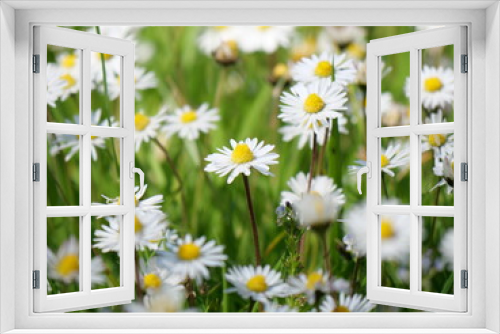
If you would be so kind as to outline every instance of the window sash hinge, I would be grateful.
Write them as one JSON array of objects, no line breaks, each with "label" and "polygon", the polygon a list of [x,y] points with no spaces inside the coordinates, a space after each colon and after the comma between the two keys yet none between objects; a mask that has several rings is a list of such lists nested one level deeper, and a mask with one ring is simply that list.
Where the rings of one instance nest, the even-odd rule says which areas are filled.
[{"label": "window sash hinge", "polygon": [[468,271],[466,270],[461,270],[461,288],[463,289],[467,289],[468,287]]},{"label": "window sash hinge", "polygon": [[468,181],[468,164],[466,163],[461,163],[461,181]]},{"label": "window sash hinge", "polygon": [[39,182],[40,180],[40,164],[38,163],[33,163],[32,172],[32,180],[35,182]]},{"label": "window sash hinge", "polygon": [[32,288],[35,289],[40,289],[40,271],[38,270],[34,270],[32,274]]},{"label": "window sash hinge", "polygon": [[468,55],[462,54],[461,57],[461,73],[468,73]]},{"label": "window sash hinge", "polygon": [[38,54],[34,54],[33,57],[33,61],[32,65],[33,73],[40,73],[40,55]]}]

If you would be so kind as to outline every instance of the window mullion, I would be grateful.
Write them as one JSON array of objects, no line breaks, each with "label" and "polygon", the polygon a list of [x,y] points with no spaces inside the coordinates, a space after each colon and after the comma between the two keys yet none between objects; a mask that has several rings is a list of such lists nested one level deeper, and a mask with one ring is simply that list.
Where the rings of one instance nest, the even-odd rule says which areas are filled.
[{"label": "window mullion", "polygon": [[[419,136],[413,131],[418,124],[419,106],[419,77],[420,71],[419,50],[414,48],[410,52],[410,126],[411,130],[410,137],[410,207],[413,208],[419,204],[420,189],[419,146]],[[418,291],[420,287],[421,275],[421,261],[420,240],[421,238],[419,224],[419,218],[411,209],[410,212],[410,273],[410,290],[413,294]]]},{"label": "window mullion", "polygon": [[[90,131],[87,131],[87,134],[83,136],[81,154],[81,181],[80,179],[81,199],[82,203],[85,208],[89,208],[82,220],[81,230],[82,234],[80,248],[80,257],[81,262],[80,274],[82,279],[83,287],[81,283],[79,288],[85,292],[90,293],[91,287],[91,219],[90,211],[91,199],[91,136]],[[90,60],[90,50],[86,47],[83,51],[81,74],[82,79],[81,94],[81,110],[82,124],[89,130],[91,125],[91,103]]]}]

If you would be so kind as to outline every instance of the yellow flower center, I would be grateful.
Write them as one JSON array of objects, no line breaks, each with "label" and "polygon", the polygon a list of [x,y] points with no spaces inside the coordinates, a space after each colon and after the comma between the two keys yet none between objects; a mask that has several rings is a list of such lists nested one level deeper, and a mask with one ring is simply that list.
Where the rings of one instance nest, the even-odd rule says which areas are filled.
[{"label": "yellow flower center", "polygon": [[314,93],[308,96],[305,101],[303,106],[305,111],[309,113],[316,113],[320,111],[324,108],[325,104],[322,98],[316,94]]},{"label": "yellow flower center", "polygon": [[392,238],[395,234],[395,233],[392,221],[390,219],[386,218],[382,218],[381,223],[381,236],[382,240]]},{"label": "yellow flower center", "polygon": [[350,312],[349,308],[345,306],[340,305],[334,308],[333,312]]},{"label": "yellow flower center", "polygon": [[262,292],[266,291],[268,287],[265,278],[265,276],[261,275],[255,275],[247,281],[246,286],[248,289],[254,292]]},{"label": "yellow flower center", "polygon": [[60,78],[61,79],[66,81],[66,85],[62,88],[64,89],[68,89],[72,87],[76,84],[76,80],[73,76],[68,73],[61,75]]},{"label": "yellow flower center", "polygon": [[425,90],[429,92],[434,92],[439,91],[442,87],[442,83],[440,79],[436,77],[430,77],[425,80],[424,85]]},{"label": "yellow flower center", "polygon": [[79,270],[79,258],[77,254],[68,254],[62,258],[58,264],[56,269],[59,274],[64,277],[68,276],[74,272]]},{"label": "yellow flower center", "polygon": [[317,65],[314,72],[316,76],[322,77],[323,78],[330,77],[332,73],[333,68],[331,63],[328,61],[319,61]]},{"label": "yellow flower center", "polygon": [[192,243],[187,243],[189,244],[184,244],[180,246],[178,251],[178,255],[180,259],[188,261],[196,259],[200,256],[200,247]]},{"label": "yellow flower center", "polygon": [[280,78],[285,76],[288,75],[288,67],[287,65],[282,63],[278,63],[273,69],[272,75],[276,78]]},{"label": "yellow flower center", "polygon": [[150,118],[147,116],[143,114],[136,114],[135,117],[135,129],[138,131],[142,131],[148,126],[150,122]]},{"label": "yellow flower center", "polygon": [[197,118],[197,113],[194,111],[190,111],[183,113],[180,118],[181,122],[184,123],[190,123],[196,120]]},{"label": "yellow flower center", "polygon": [[389,163],[390,161],[385,154],[382,154],[381,157],[381,168],[382,168],[386,167]]},{"label": "yellow flower center", "polygon": [[258,29],[262,31],[265,31],[271,28],[271,26],[258,26]]},{"label": "yellow flower center", "polygon": [[225,30],[229,27],[225,26],[214,26],[214,29],[216,30],[223,31],[221,30]]},{"label": "yellow flower center", "polygon": [[434,134],[428,136],[428,141],[431,146],[436,147],[440,147],[445,144],[446,140],[446,136],[442,134]]},{"label": "yellow flower center", "polygon": [[317,284],[323,281],[323,276],[318,272],[312,272],[314,273],[310,273],[307,277],[307,281],[306,286],[308,290],[312,290],[315,289],[316,284]]},{"label": "yellow flower center", "polygon": [[105,56],[104,57],[104,61],[105,59],[106,61],[112,58],[114,56],[110,54],[106,54],[96,53],[96,55],[99,61],[100,59],[101,61],[101,55]]},{"label": "yellow flower center", "polygon": [[240,164],[246,163],[251,161],[254,160],[254,155],[252,151],[250,149],[247,144],[241,143],[237,144],[233,151],[231,156],[231,160],[235,163]]},{"label": "yellow flower center", "polygon": [[144,286],[146,289],[151,288],[155,289],[161,286],[162,285],[162,281],[161,280],[156,274],[152,273],[145,275],[143,279]]},{"label": "yellow flower center", "polygon": [[356,43],[351,43],[347,48],[347,52],[352,56],[355,58],[360,59],[364,58],[365,54],[365,50],[362,48],[360,44]]},{"label": "yellow flower center", "polygon": [[136,216],[135,215],[134,225],[134,229],[135,233],[136,233],[140,232],[143,228],[143,225],[139,218]]},{"label": "yellow flower center", "polygon": [[67,69],[74,67],[76,63],[77,57],[77,55],[73,54],[68,54],[64,56],[63,55],[61,62],[61,66]]}]

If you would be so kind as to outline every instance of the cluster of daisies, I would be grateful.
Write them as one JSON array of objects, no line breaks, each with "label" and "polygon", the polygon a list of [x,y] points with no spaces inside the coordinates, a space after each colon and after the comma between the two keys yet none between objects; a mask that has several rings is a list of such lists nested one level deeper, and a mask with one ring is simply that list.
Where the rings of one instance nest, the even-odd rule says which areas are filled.
[{"label": "cluster of daisies", "polygon": [[[143,255],[137,263],[137,288],[145,295],[124,308],[132,312],[176,312],[197,310],[192,300],[195,286],[201,287],[215,276],[214,270],[228,266],[225,278],[230,286],[224,293],[237,293],[241,298],[261,305],[260,309],[266,312],[297,312],[301,310],[324,312],[369,312],[375,307],[363,296],[355,293],[354,288],[345,278],[331,275],[329,255],[325,259],[324,267],[287,276],[267,264],[262,264],[258,234],[260,225],[253,207],[248,178],[254,170],[263,176],[272,176],[271,167],[278,164],[279,155],[274,152],[275,146],[256,138],[228,139],[229,144],[206,156],[205,171],[225,178],[230,185],[238,178],[244,180],[250,219],[248,231],[254,236],[255,265],[234,265],[229,263],[224,247],[213,240],[175,230],[163,210],[163,195],[145,196],[146,187],[142,190],[136,189],[134,227],[136,252]],[[290,50],[289,61],[275,64],[271,74],[271,83],[281,87],[278,94],[281,103],[278,118],[284,123],[279,131],[284,142],[297,141],[299,149],[309,148],[314,152],[330,143],[332,130],[347,134],[346,124],[353,118],[347,97],[349,85],[366,86],[364,29],[357,27],[324,27],[317,38],[301,37],[294,33],[294,27],[272,26],[217,26],[204,29],[198,39],[200,50],[225,66],[237,63],[240,53],[264,52],[271,55],[284,46]],[[341,222],[346,235],[341,242],[356,259],[366,255],[366,204],[358,204],[344,210],[346,199],[344,192],[330,176],[324,175],[314,160],[311,170],[299,172],[287,181],[288,189],[281,192],[280,208],[292,209],[292,219],[297,228],[324,236],[332,223]],[[197,107],[186,105],[171,110],[165,106],[154,114],[141,110],[135,114],[135,148],[137,152],[146,143],[175,135],[186,141],[198,140],[201,135],[216,129],[221,117],[218,110],[205,103]],[[422,75],[422,105],[430,111],[425,123],[440,123],[453,102],[453,72],[447,69],[423,66]],[[94,231],[92,242],[97,253],[92,260],[92,285],[106,285],[109,271],[99,252],[121,254],[121,218],[116,216],[99,217],[99,227]],[[63,53],[48,68],[48,104],[53,107],[79,91],[78,67],[79,53]],[[409,257],[409,217],[403,215],[381,216],[381,258],[399,263],[404,271]],[[431,152],[434,159],[434,173],[441,178],[434,188],[446,186],[449,192],[453,190],[453,134],[448,134],[422,135],[422,150]],[[48,254],[49,278],[63,283],[78,282],[79,274],[78,241],[72,236],[55,251]],[[92,88],[102,93],[106,90],[110,100],[118,99],[120,90],[120,58],[96,53],[92,63]],[[396,141],[383,148],[380,161],[382,172],[390,177],[408,168],[410,154],[408,143]],[[382,123],[386,126],[409,124],[408,108],[394,100],[389,92],[382,95]],[[49,150],[53,155],[64,153],[66,161],[77,155],[80,145],[78,136],[57,135]],[[155,88],[158,83],[154,74],[136,65],[136,90]],[[442,239],[440,247],[445,265],[452,264],[453,234],[451,229]],[[134,39],[136,30],[109,26],[101,31],[103,35]],[[100,126],[119,126],[114,117],[104,117],[99,109],[92,112],[92,124]],[[104,138],[91,137],[92,160],[98,160],[98,150],[105,148]],[[144,45],[138,50],[148,50],[137,62],[151,55],[151,46]],[[107,203],[119,204],[120,199],[102,195]],[[354,172],[366,162],[360,160],[356,166],[348,166]],[[323,255],[330,253],[325,238]],[[389,199],[388,205],[400,205],[396,199]],[[106,79],[104,83],[103,66],[106,70]],[[79,123],[77,119],[68,122]],[[313,160],[318,156],[311,154]]]},{"label": "cluster of daisies", "polygon": [[[57,56],[54,63],[48,63],[47,70],[47,104],[52,107],[56,107],[56,102],[64,101],[70,96],[79,92],[81,88],[81,79],[80,66],[82,54],[79,50],[72,50],[62,49]],[[91,82],[91,89],[96,90],[103,93],[107,92],[107,99],[114,100],[120,96],[121,86],[120,82],[121,70],[121,57],[108,54],[103,54],[96,52],[91,52],[90,70]],[[143,90],[156,88],[158,84],[155,74],[136,64],[134,76],[135,82],[135,88],[137,93]],[[127,27],[103,27],[101,33],[106,36],[135,40],[135,29]],[[106,124],[108,127],[112,124]]]}]

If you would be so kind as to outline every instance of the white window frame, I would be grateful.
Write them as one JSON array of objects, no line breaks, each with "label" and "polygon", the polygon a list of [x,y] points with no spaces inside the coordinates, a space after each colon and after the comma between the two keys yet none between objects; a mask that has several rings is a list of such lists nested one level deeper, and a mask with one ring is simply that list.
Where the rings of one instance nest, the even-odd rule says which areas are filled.
[{"label": "white window frame", "polygon": [[[46,26],[35,26],[34,31],[34,54],[39,55],[39,73],[33,74],[34,94],[33,98],[34,106],[34,162],[39,164],[39,181],[33,184],[34,204],[34,267],[39,273],[38,289],[34,289],[34,312],[70,311],[86,309],[90,307],[114,305],[129,303],[134,299],[134,217],[135,213],[134,172],[134,57],[135,45],[129,41],[69,29]],[[79,291],[52,295],[47,295],[47,217],[76,217],[79,221]],[[70,48],[78,52],[80,70],[79,91],[78,124],[47,122],[47,100],[46,96],[47,76],[47,45]],[[47,159],[47,134],[77,135],[81,137],[79,150],[80,160],[79,205],[67,206],[47,206]],[[120,286],[94,290],[91,286],[91,216],[115,216],[120,216]],[[120,58],[120,123],[117,127],[103,126],[95,126],[91,124],[91,57],[94,52],[113,55]],[[91,136],[119,139],[120,143],[119,167],[120,171],[120,204],[92,205],[91,196],[92,167],[91,160]]]},{"label": "white window frame", "polygon": [[[500,230],[498,224],[500,217],[500,175],[498,168],[500,161],[500,137],[498,133],[500,99],[497,93],[500,87],[500,13],[497,2],[448,2],[444,1],[422,2],[408,1],[397,3],[398,9],[391,9],[396,4],[382,1],[361,2],[292,2],[272,1],[253,4],[245,3],[224,4],[225,10],[217,10],[222,4],[210,0],[202,4],[171,1],[162,3],[145,1],[141,4],[132,1],[119,4],[105,1],[57,2],[11,2],[1,4],[0,23],[2,49],[0,56],[1,78],[0,149],[1,204],[0,262],[2,274],[0,281],[2,330],[16,329],[13,333],[36,333],[38,329],[60,329],[61,333],[77,332],[71,328],[88,329],[87,333],[103,333],[105,329],[131,333],[143,333],[149,328],[172,333],[181,331],[174,328],[192,328],[187,333],[205,332],[222,333],[234,333],[236,328],[253,328],[252,332],[277,333],[288,327],[287,333],[323,333],[346,332],[348,327],[350,333],[406,333],[418,327],[422,333],[485,333],[500,332],[500,290],[498,283],[500,276]],[[32,263],[29,255],[32,243],[31,180],[31,160],[32,106],[26,96],[32,95],[30,68],[32,26],[38,24],[72,25],[218,25],[231,24],[355,25],[427,25],[464,24],[469,27],[470,86],[468,124],[471,186],[469,190],[469,214],[471,243],[468,247],[470,271],[468,297],[470,307],[468,313],[395,314],[349,314],[332,316],[327,314],[248,314],[173,314],[169,315],[149,314],[32,314],[31,270]],[[120,5],[151,10],[115,9]],[[51,7],[70,7],[63,10],[42,10]],[[131,331],[141,323],[141,330]],[[491,256],[486,257],[487,267],[485,260],[486,248]],[[15,77],[15,88],[9,85]],[[15,192],[15,201],[9,199]],[[17,117],[12,119],[12,109]],[[106,6],[115,10],[101,9]]]},{"label": "white window frame", "polygon": [[[367,162],[371,169],[371,177],[367,183],[367,298],[374,303],[398,306],[410,305],[414,308],[433,311],[452,311],[463,312],[467,310],[467,291],[461,287],[461,270],[467,270],[467,237],[466,233],[467,221],[467,186],[469,182],[461,181],[460,163],[467,163],[467,130],[466,126],[467,104],[467,73],[462,73],[461,68],[462,55],[467,55],[466,27],[457,25],[372,40],[367,46]],[[420,95],[422,63],[422,50],[451,44],[454,48],[453,70],[454,74],[454,122],[425,124],[422,116]],[[453,217],[454,245],[454,291],[451,295],[421,291],[422,269],[422,217]],[[436,134],[454,134],[454,157],[457,166],[454,170],[454,206],[422,206],[421,135]],[[384,215],[401,214],[408,215],[410,227],[409,254],[410,285],[408,290],[381,286],[381,248],[379,218]],[[410,124],[405,126],[385,127],[381,125],[380,97],[382,92],[382,56],[408,53],[409,59]],[[381,201],[381,140],[385,137],[393,138],[408,137],[410,142],[410,205],[384,205]]]}]

